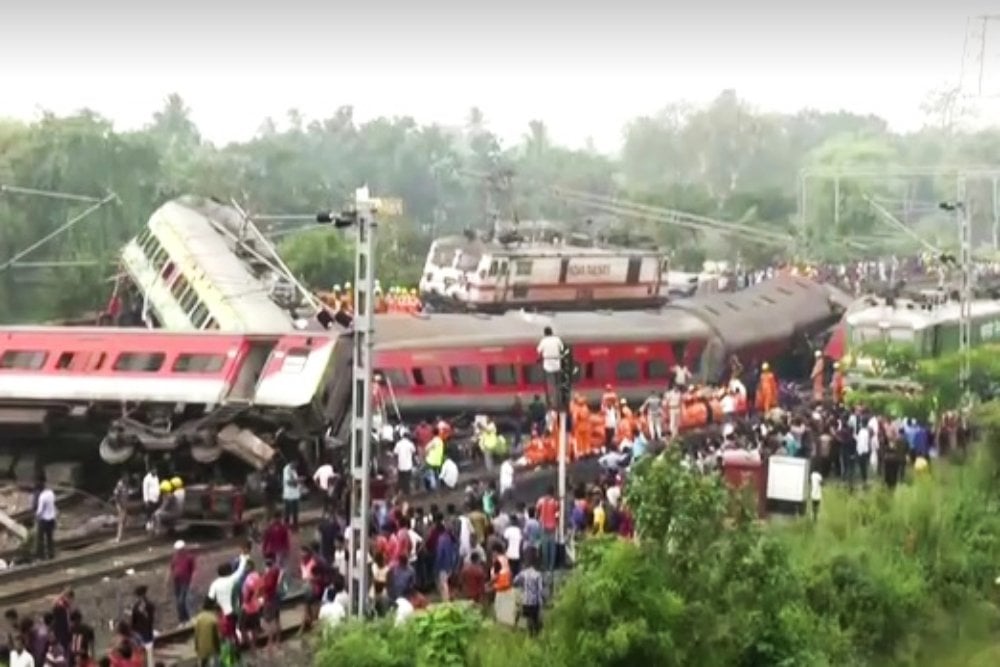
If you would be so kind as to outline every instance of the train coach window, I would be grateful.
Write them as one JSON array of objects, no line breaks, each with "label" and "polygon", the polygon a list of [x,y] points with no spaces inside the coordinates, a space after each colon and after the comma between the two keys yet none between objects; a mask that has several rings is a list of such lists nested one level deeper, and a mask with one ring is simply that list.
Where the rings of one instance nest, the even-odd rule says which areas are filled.
[{"label": "train coach window", "polygon": [[184,274],[178,273],[171,286],[171,292],[174,298],[178,299],[188,287],[188,282]]},{"label": "train coach window", "polygon": [[392,368],[378,370],[375,372],[381,373],[386,380],[391,388],[405,388],[410,386],[410,380],[406,371],[402,369]]},{"label": "train coach window", "polygon": [[413,373],[414,381],[417,386],[430,387],[439,387],[444,386],[445,382],[444,374],[441,368],[437,367],[419,367],[413,369]]},{"label": "train coach window", "polygon": [[671,346],[675,364],[683,365],[685,360],[686,350],[686,342],[673,342]]},{"label": "train coach window", "polygon": [[610,369],[607,361],[598,361],[596,362],[588,362],[584,367],[584,376],[586,380],[601,381],[605,381],[610,380]]},{"label": "train coach window", "polygon": [[172,367],[173,372],[206,373],[215,373],[221,370],[225,363],[225,356],[217,354],[179,354]]},{"label": "train coach window", "polygon": [[666,379],[670,377],[670,365],[664,360],[655,359],[646,362],[645,367],[645,375],[647,379]]},{"label": "train coach window", "polygon": [[625,360],[619,361],[616,366],[615,376],[617,381],[635,381],[640,379],[640,363],[636,360]]},{"label": "train coach window", "polygon": [[481,388],[483,385],[483,376],[481,368],[474,366],[456,366],[449,369],[451,383],[457,387],[468,388]]},{"label": "train coach window", "polygon": [[162,367],[165,359],[165,353],[131,352],[125,352],[118,355],[112,367],[114,371],[149,372],[156,372]]},{"label": "train coach window", "polygon": [[537,386],[545,386],[545,379],[543,370],[540,363],[535,364],[525,364],[522,368],[524,380],[525,384]]},{"label": "train coach window", "polygon": [[515,264],[515,275],[520,276],[527,276],[531,275],[532,269],[532,261],[528,260],[523,261],[517,261]]},{"label": "train coach window", "polygon": [[15,350],[6,350],[0,358],[0,369],[38,370],[44,365],[48,355],[45,351]]},{"label": "train coach window", "polygon": [[517,375],[515,367],[511,364],[495,365],[492,364],[487,366],[487,378],[490,385],[499,386],[512,386],[517,385]]}]

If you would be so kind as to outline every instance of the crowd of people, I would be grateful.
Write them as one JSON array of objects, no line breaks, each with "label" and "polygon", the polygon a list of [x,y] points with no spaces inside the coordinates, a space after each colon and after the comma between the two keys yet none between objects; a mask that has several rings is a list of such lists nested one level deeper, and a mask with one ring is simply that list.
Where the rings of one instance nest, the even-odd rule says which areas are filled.
[{"label": "crowd of people", "polygon": [[[375,299],[373,309],[374,313],[420,313],[423,309],[423,304],[416,288],[408,288],[401,286],[392,286],[385,290],[377,280],[374,291]],[[349,314],[353,313],[353,303],[354,295],[351,282],[347,282],[342,286],[338,284],[333,286],[330,291],[320,292],[316,295],[322,303],[334,313],[342,311]]]}]

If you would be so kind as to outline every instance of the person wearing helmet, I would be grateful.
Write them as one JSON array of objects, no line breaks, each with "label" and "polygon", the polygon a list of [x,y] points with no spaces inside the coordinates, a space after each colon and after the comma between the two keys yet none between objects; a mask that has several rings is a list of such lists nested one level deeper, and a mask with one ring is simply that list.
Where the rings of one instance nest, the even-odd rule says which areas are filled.
[{"label": "person wearing helmet", "polygon": [[173,494],[177,501],[182,513],[185,504],[186,492],[181,477],[175,476],[170,481],[173,488]]},{"label": "person wearing helmet", "polygon": [[170,481],[166,480],[160,484],[161,496],[161,504],[154,514],[153,518],[154,524],[154,531],[158,534],[165,532],[171,532],[180,518],[181,514],[178,498],[173,494],[174,486]]}]

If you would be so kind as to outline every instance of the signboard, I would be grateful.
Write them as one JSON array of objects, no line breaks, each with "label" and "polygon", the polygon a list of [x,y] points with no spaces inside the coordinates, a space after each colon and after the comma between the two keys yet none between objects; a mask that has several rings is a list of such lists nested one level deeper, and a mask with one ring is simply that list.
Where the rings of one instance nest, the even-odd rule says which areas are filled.
[{"label": "signboard", "polygon": [[611,267],[610,263],[589,263],[585,264],[571,264],[568,268],[568,272],[571,277],[605,277],[610,275],[611,271]]},{"label": "signboard", "polygon": [[810,468],[808,459],[783,456],[771,456],[768,460],[767,497],[768,501],[777,501],[797,503],[805,503],[809,497],[809,480]]}]

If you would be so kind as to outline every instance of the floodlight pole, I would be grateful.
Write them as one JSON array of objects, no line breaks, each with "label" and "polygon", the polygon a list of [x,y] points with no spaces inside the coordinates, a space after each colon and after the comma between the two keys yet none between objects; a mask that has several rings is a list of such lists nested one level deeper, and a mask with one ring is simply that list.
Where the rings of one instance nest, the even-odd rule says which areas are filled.
[{"label": "floodlight pole", "polygon": [[371,400],[372,396],[374,334],[375,241],[377,225],[374,204],[366,187],[357,190],[355,198],[355,225],[357,232],[355,263],[353,378],[353,393],[352,430],[350,461],[352,481],[351,512],[349,550],[349,596],[352,613],[359,618],[366,619],[368,607],[369,569],[367,560],[371,511],[370,482],[373,417]]}]

